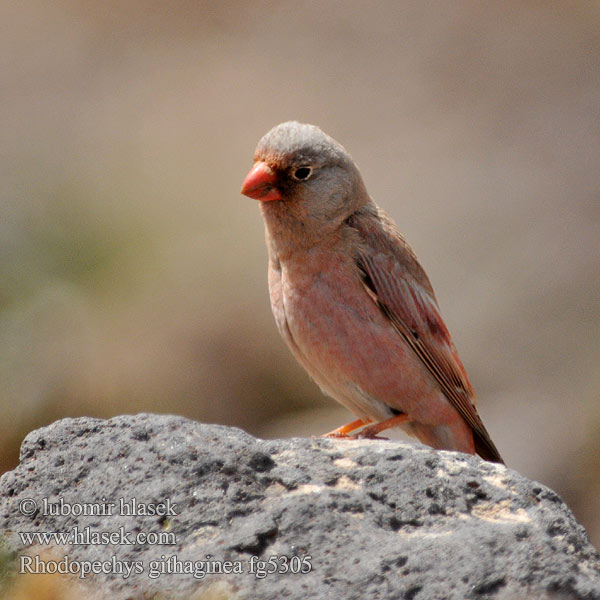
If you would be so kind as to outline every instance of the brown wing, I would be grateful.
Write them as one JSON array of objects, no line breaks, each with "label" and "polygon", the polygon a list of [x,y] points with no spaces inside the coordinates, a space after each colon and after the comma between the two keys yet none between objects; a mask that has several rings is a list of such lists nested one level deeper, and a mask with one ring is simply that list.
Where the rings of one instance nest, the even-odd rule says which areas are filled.
[{"label": "brown wing", "polygon": [[357,261],[366,289],[396,330],[407,342],[438,382],[444,394],[472,429],[477,453],[488,461],[504,463],[476,410],[474,393],[448,331],[441,317],[433,291],[426,275],[413,252],[397,230],[393,222],[379,209],[368,207],[353,214],[348,220],[348,224],[360,234],[361,240]]}]

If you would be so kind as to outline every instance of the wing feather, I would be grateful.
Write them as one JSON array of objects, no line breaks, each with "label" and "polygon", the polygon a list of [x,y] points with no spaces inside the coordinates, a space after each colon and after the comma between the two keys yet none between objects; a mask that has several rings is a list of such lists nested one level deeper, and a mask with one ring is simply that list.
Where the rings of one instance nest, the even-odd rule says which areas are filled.
[{"label": "wing feather", "polygon": [[355,212],[346,222],[360,234],[361,241],[356,259],[367,291],[397,332],[402,336],[438,382],[444,394],[473,431],[476,450],[485,459],[502,463],[502,459],[476,410],[474,392],[448,331],[441,317],[433,291],[426,275],[413,252],[397,230],[393,222],[379,209],[368,207]]}]

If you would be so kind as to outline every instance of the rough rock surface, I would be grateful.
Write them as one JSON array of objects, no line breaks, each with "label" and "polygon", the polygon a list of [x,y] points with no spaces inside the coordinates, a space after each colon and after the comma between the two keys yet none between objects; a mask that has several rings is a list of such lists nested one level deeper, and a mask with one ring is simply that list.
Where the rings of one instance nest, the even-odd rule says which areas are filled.
[{"label": "rough rock surface", "polygon": [[[84,418],[62,420],[28,435],[22,446],[20,466],[0,478],[0,529],[11,548],[46,562],[28,563],[30,570],[53,560],[76,570],[98,561],[109,574],[88,575],[89,597],[148,598],[161,591],[161,598],[281,599],[286,598],[401,599],[561,598],[600,599],[600,561],[585,532],[559,497],[551,490],[501,466],[456,453],[437,452],[422,446],[395,442],[300,439],[263,441],[234,428],[202,424],[173,416],[143,414],[103,420]],[[37,546],[24,543],[18,532],[87,534],[61,541],[47,539]],[[157,545],[131,538],[137,534],[172,534],[171,545]],[[133,499],[137,501],[136,512],[152,510],[177,514],[126,515]],[[116,536],[105,544],[86,544],[103,531]],[[80,516],[86,511],[103,509],[104,515]],[[261,573],[268,570],[309,571],[305,573]],[[200,574],[229,567],[230,574]]]}]

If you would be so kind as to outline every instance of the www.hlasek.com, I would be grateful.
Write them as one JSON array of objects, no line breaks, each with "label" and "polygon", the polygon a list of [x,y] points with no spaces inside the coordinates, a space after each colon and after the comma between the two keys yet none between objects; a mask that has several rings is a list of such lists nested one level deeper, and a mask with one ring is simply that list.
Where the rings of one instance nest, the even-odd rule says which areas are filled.
[{"label": "www.hlasek.com", "polygon": [[175,533],[166,531],[152,532],[136,532],[126,531],[122,525],[116,531],[97,531],[88,526],[81,529],[75,525],[68,531],[50,532],[28,531],[18,532],[22,546],[30,546],[35,544],[44,545],[176,545],[178,541]]},{"label": "www.hlasek.com", "polygon": [[48,560],[38,556],[23,555],[19,558],[21,574],[66,574],[75,575],[84,580],[88,575],[109,574],[118,575],[126,579],[133,574],[140,575],[146,573],[149,579],[156,579],[164,575],[187,575],[197,579],[204,579],[207,575],[234,574],[248,573],[260,580],[270,575],[305,574],[312,572],[312,556],[295,556],[276,555],[263,559],[253,555],[247,560],[214,560],[210,555],[206,555],[206,560],[182,560],[176,555],[161,555],[161,559],[148,561],[147,567],[142,560],[132,561],[120,560],[113,556],[103,561],[73,560],[68,555],[59,560]]}]

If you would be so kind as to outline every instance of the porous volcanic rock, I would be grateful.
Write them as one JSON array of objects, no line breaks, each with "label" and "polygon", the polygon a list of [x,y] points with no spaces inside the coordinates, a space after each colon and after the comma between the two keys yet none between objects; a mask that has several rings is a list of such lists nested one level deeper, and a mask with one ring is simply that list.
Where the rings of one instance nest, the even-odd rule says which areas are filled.
[{"label": "porous volcanic rock", "polygon": [[[506,468],[465,454],[435,451],[420,445],[389,441],[312,439],[260,440],[231,427],[204,424],[173,416],[141,414],[103,420],[88,418],[65,419],[29,434],[23,442],[19,467],[0,478],[0,530],[22,570],[44,570],[49,564],[62,565],[78,575],[84,570],[97,570],[84,578],[88,598],[160,598],[279,599],[309,598],[434,600],[438,599],[527,598],[600,599],[600,561],[585,532],[555,492]],[[21,533],[66,534],[26,539]]]}]

